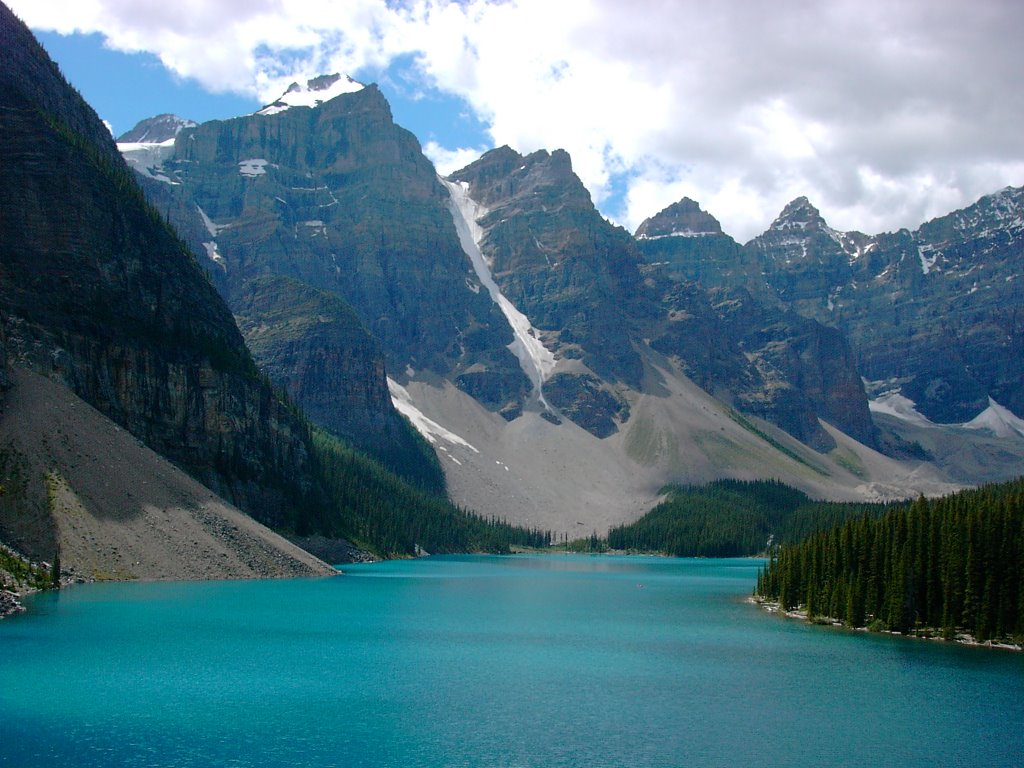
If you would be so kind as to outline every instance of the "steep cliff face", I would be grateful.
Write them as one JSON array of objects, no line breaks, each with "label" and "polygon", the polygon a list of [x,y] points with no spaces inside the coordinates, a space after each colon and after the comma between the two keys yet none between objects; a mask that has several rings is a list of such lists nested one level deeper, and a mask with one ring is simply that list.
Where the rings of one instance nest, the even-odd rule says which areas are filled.
[{"label": "steep cliff face", "polygon": [[282,387],[313,422],[372,455],[386,467],[419,486],[444,496],[444,480],[427,445],[394,408],[390,397],[382,351],[349,306],[337,297],[290,278],[267,275],[244,284],[233,298],[238,325],[259,367],[276,385]]},{"label": "steep cliff face", "polygon": [[[518,413],[529,386],[507,346],[512,340],[510,327],[478,283],[457,238],[446,191],[413,136],[393,123],[388,104],[375,86],[360,88],[355,89],[312,106],[273,105],[258,114],[183,130],[177,138],[173,153],[162,162],[146,193],[206,257],[211,276],[236,313],[248,315],[248,328],[260,322],[254,312],[287,311],[287,306],[271,307],[266,294],[257,305],[245,304],[248,287],[265,275],[291,279],[337,300],[331,307],[349,306],[379,345],[382,365],[399,379],[417,372],[450,377],[490,409]],[[399,420],[389,400],[368,390],[340,433],[380,456],[380,450],[408,451],[414,436],[404,427],[379,431],[380,424]],[[283,359],[298,361],[316,340],[303,334],[315,326],[293,327],[294,339],[277,334],[277,360],[268,370],[278,383],[292,389],[305,373],[284,370]],[[310,386],[294,396],[317,417],[327,413],[314,399],[348,401],[366,371],[360,364],[319,382],[341,388],[315,394]],[[361,330],[345,343],[365,349]],[[340,428],[338,404],[325,425]],[[389,437],[398,442],[380,446]]]},{"label": "steep cliff face", "polygon": [[650,342],[654,349],[675,359],[683,371],[706,391],[744,411],[773,423],[819,452],[834,449],[835,441],[817,421],[823,419],[867,446],[876,446],[876,436],[865,392],[846,341],[838,331],[756,299],[744,289],[713,289],[707,293],[694,283],[664,282],[663,304],[670,309],[666,321],[659,325]]},{"label": "steep cliff face", "polygon": [[261,381],[230,314],[186,247],[146,203],[101,121],[65,82],[23,25],[0,5],[0,49],[5,59],[0,70],[0,227],[0,304],[9,358],[67,384],[74,392],[165,456],[261,519],[280,525],[293,524],[302,506],[318,503],[319,492],[309,470],[304,427]]},{"label": "steep cliff face", "polygon": [[[225,268],[214,272],[216,281],[234,284],[268,272],[288,276],[346,299],[387,352],[391,370],[402,371],[407,366],[444,374],[475,361],[473,351],[509,344],[512,335],[490,302],[466,284],[472,277],[446,207],[447,195],[413,136],[393,123],[387,103],[376,87],[371,86],[312,108],[296,107],[274,115],[257,115],[203,125],[178,135],[174,160],[165,165],[210,221]],[[497,362],[516,368],[512,355],[499,355]]]},{"label": "steep cliff face", "polygon": [[[362,327],[350,308],[339,299],[289,278],[266,276],[250,282],[236,300],[238,324],[254,356],[272,380],[281,382],[291,397],[301,404],[310,417],[337,434],[345,436],[378,417],[390,401],[382,357],[377,344]],[[380,433],[386,424],[382,419],[375,424],[375,436],[384,439]]]},{"label": "steep cliff face", "polygon": [[642,222],[635,233],[638,247],[646,263],[658,265],[678,280],[695,282],[705,289],[720,287],[744,287],[755,295],[763,295],[767,289],[759,264],[753,254],[745,250],[730,236],[722,232],[720,224],[711,214],[703,211],[697,202],[684,198]]},{"label": "steep cliff face", "polygon": [[592,371],[607,381],[640,389],[643,372],[640,356],[633,346],[630,327],[635,318],[656,313],[640,279],[638,254],[628,234],[608,223],[595,209],[588,193],[572,170],[569,154],[559,149],[552,153],[540,151],[524,157],[505,146],[487,153],[474,163],[449,177],[452,181],[467,184],[469,196],[487,211],[476,220],[483,231],[480,247],[503,294],[545,334],[545,342],[562,357],[579,358]]},{"label": "steep cliff face", "polygon": [[826,304],[834,286],[849,282],[852,276],[850,255],[844,248],[845,234],[831,230],[818,211],[805,197],[800,197],[788,204],[765,233],[754,239],[746,248],[755,255],[755,262],[760,265],[766,281],[785,304],[808,316],[814,316],[817,306]]}]

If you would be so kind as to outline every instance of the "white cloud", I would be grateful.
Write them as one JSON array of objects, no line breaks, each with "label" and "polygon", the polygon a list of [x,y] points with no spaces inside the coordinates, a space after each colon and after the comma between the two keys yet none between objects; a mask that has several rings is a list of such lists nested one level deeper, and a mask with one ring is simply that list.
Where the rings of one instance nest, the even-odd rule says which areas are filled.
[{"label": "white cloud", "polygon": [[[790,198],[807,194],[835,227],[877,231],[915,225],[1008,184],[1024,184],[1024,101],[1019,83],[1019,30],[1024,28],[1024,4],[1011,0],[847,0],[752,3],[742,0],[636,0],[630,4],[614,0],[411,0],[401,5],[381,0],[127,0],[15,0],[9,4],[32,26],[60,31],[102,32],[115,49],[152,51],[172,70],[215,89],[248,92],[269,101],[291,80],[321,72],[383,67],[398,55],[412,55],[425,83],[466,100],[489,129],[496,146],[506,143],[523,152],[564,147],[598,204],[629,228],[686,193],[722,221],[724,229],[743,241],[764,229]],[[427,146],[436,163],[463,162],[467,150],[445,149],[442,135]],[[626,195],[610,194],[626,184]]]},{"label": "white cloud", "polygon": [[447,176],[467,166],[476,160],[490,148],[486,147],[449,149],[442,146],[435,141],[428,141],[423,147],[423,152],[431,161],[440,175]]}]

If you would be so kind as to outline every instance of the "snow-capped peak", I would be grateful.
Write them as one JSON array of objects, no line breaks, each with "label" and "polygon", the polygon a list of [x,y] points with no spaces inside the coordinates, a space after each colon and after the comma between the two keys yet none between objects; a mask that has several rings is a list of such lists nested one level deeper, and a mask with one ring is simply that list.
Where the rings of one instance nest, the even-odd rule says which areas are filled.
[{"label": "snow-capped peak", "polygon": [[275,101],[255,113],[261,115],[273,115],[287,110],[292,107],[316,107],[323,103],[343,94],[357,92],[366,86],[350,77],[337,74],[319,76],[310,80],[304,85],[295,82],[291,84],[283,95]]},{"label": "snow-capped peak", "polygon": [[164,172],[163,163],[174,155],[176,138],[183,129],[195,127],[198,123],[170,114],[162,114],[139,122],[134,128],[117,139],[117,146],[125,160],[137,171],[144,176],[175,186],[179,182]]},{"label": "snow-capped peak", "polygon": [[118,144],[149,145],[164,144],[168,142],[173,143],[174,138],[185,128],[194,127],[198,124],[193,121],[170,114],[162,114],[141,121],[131,130],[123,134],[115,140]]}]

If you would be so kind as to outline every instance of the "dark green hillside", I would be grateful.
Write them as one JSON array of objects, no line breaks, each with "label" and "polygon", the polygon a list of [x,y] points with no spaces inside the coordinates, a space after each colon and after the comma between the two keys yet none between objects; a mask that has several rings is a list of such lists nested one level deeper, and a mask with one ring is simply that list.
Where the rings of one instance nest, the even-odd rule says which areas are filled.
[{"label": "dark green hillside", "polygon": [[764,552],[770,543],[794,542],[813,531],[855,517],[880,515],[888,508],[884,505],[813,501],[802,492],[775,481],[745,481],[724,480],[705,485],[669,488],[668,498],[635,523],[611,529],[608,536],[609,548],[623,550],[655,551],[675,556],[723,557],[748,556]]},{"label": "dark green hillside", "polygon": [[988,486],[935,500],[920,499],[908,507],[894,509],[880,519],[860,518],[814,534],[801,543],[783,546],[759,578],[757,594],[768,600],[777,600],[785,610],[803,606],[810,617],[825,616],[843,621],[850,626],[902,632],[939,629],[946,638],[965,631],[981,640],[1024,637],[1024,479],[1005,484]]},{"label": "dark green hillside", "polygon": [[315,451],[336,510],[328,518],[312,521],[316,528],[299,533],[317,532],[328,536],[345,538],[371,549],[383,556],[417,555],[417,547],[432,554],[476,551],[502,553],[508,552],[511,545],[542,547],[550,543],[551,533],[537,530],[526,530],[494,520],[487,520],[457,508],[444,499],[409,485],[377,463],[321,431],[314,435]]},{"label": "dark green hillside", "polygon": [[416,486],[444,497],[446,493],[444,474],[432,447],[392,405],[381,348],[346,302],[339,297],[288,277],[267,274],[243,284],[229,299],[246,342],[261,370],[301,408],[312,422],[380,462],[386,468]]}]

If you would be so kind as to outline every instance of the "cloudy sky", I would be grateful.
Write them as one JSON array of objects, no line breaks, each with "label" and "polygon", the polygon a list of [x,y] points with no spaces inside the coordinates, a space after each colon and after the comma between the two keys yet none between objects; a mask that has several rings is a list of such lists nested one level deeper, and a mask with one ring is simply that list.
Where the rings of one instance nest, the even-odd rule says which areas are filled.
[{"label": "cloudy sky", "polygon": [[[917,225],[1007,185],[1024,185],[1024,59],[1020,45],[1024,6],[1019,0],[630,0],[174,0],[5,0],[40,35],[69,78],[120,133],[132,126],[118,124],[84,83],[86,69],[116,97],[143,110],[136,120],[159,111],[148,102],[164,88],[195,100],[194,117],[205,119],[215,94],[225,117],[271,101],[292,81],[335,70],[381,83],[399,122],[415,132],[442,172],[454,170],[493,146],[507,144],[521,152],[564,147],[604,215],[630,229],[683,195],[696,199],[742,242],[764,230],[789,199],[806,194],[835,228],[876,232]],[[146,98],[132,96],[131,83],[147,82]]]}]

